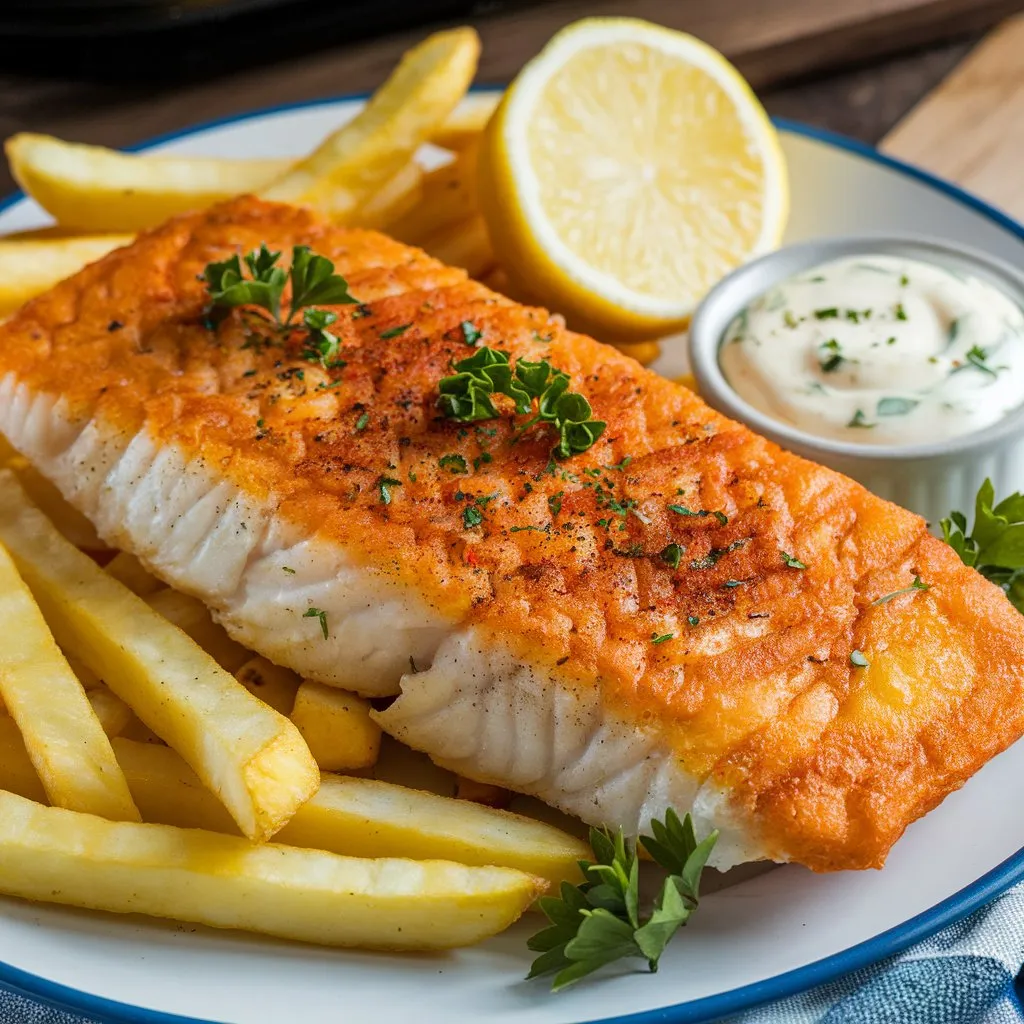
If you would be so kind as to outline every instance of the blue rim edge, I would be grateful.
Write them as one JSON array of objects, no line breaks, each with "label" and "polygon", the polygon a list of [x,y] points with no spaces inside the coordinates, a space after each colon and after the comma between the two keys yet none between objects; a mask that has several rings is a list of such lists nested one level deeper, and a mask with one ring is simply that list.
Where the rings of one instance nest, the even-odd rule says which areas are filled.
[{"label": "blue rim edge", "polygon": [[[968,886],[906,922],[843,951],[782,974],[732,990],[680,1004],[589,1022],[593,1024],[701,1024],[798,994],[885,959],[969,915],[1024,878],[1024,850],[1021,850]],[[72,1013],[87,1014],[109,1024],[207,1024],[211,1022],[123,1004],[58,984],[0,962],[0,986],[11,992]],[[985,217],[1024,243],[1024,226],[998,209],[949,182],[844,135],[778,117],[773,122],[782,131],[806,137],[856,155],[917,180]],[[193,134],[275,114],[367,98],[365,93],[347,95],[280,105],[202,123],[185,130],[167,133],[127,148],[135,152]],[[0,214],[25,197],[18,191],[0,202]],[[473,92],[488,92],[503,86],[479,86]]]}]

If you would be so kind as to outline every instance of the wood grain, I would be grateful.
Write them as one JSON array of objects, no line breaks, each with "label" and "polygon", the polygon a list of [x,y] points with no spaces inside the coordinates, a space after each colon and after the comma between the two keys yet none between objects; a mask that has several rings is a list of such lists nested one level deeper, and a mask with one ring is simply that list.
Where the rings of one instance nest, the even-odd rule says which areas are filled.
[{"label": "wood grain", "polygon": [[881,145],[885,151],[956,182],[1019,219],[1024,217],[1024,15],[1010,19],[990,34],[952,74],[889,133]]},{"label": "wood grain", "polygon": [[[1011,11],[1024,10],[1024,0],[858,0],[857,4],[822,0],[772,0],[769,15],[763,0],[559,0],[472,19],[485,42],[478,80],[489,83],[506,83],[556,30],[582,16],[624,14],[645,18],[699,35],[730,57],[757,89],[791,77],[828,70],[986,27]],[[56,133],[78,140],[122,146],[156,134],[181,129],[201,119],[219,118],[255,108],[375,88],[393,66],[400,53],[429,30],[424,28],[353,46],[332,48],[187,85],[159,86],[144,84],[116,86],[8,75],[0,79],[0,135],[26,129]]]}]

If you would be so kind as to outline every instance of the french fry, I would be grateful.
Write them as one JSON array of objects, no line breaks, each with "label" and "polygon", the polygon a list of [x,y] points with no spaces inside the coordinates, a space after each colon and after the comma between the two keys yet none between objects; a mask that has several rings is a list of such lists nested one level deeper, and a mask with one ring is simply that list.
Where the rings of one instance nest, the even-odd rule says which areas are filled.
[{"label": "french fry", "polygon": [[201,208],[236,195],[257,191],[287,172],[293,161],[288,159],[257,160],[190,158],[127,154],[100,147],[66,142],[46,135],[19,133],[9,138],[4,145],[11,172],[22,188],[63,226],[82,232],[136,232],[159,224],[174,215]]},{"label": "french fry", "polygon": [[480,44],[476,32],[470,28],[458,28],[434,34],[405,54],[395,70],[355,118],[327,137],[313,153],[301,160],[261,193],[267,199],[310,205],[334,219],[345,221],[412,159],[414,153],[449,116],[465,94],[476,70]]},{"label": "french fry", "polygon": [[235,672],[236,679],[251,693],[283,715],[290,716],[295,705],[296,697],[301,680],[296,674],[259,656],[253,656]]},{"label": "french fry", "polygon": [[157,734],[177,750],[224,803],[245,835],[258,841],[272,835],[317,788],[320,773],[294,725],[250,694],[193,641],[69,543],[28,500],[11,472],[0,473],[0,541],[7,545],[18,568],[40,606],[59,644],[86,663]]},{"label": "french fry", "polygon": [[696,394],[699,394],[696,378],[692,374],[688,373],[675,378],[675,382],[684,386]]},{"label": "french fry", "polygon": [[0,318],[9,315],[30,299],[119,247],[131,243],[133,235],[110,234],[37,241],[0,241]]},{"label": "french fry", "polygon": [[348,222],[352,226],[391,231],[389,226],[420,205],[424,199],[423,190],[424,170],[414,161],[409,161],[392,179],[386,183],[360,207],[354,211]]},{"label": "french fry", "polygon": [[630,356],[646,367],[660,357],[661,351],[659,343],[654,341],[634,343],[615,343],[615,347],[623,353]]},{"label": "french fry", "polygon": [[0,689],[6,709],[22,733],[29,756],[52,804],[120,820],[141,821],[108,739],[82,687],[59,650],[41,612],[7,552],[0,545],[0,620],[4,627],[4,641],[0,646]]},{"label": "french fry", "polygon": [[392,237],[407,244],[420,246],[433,234],[451,225],[472,218],[479,211],[476,194],[477,149],[473,146],[453,160],[424,175],[422,187],[422,201],[403,216],[389,225],[388,232]]},{"label": "french fry", "polygon": [[134,718],[134,714],[127,704],[106,687],[102,685],[85,692],[93,711],[107,736],[112,737],[118,736],[130,723]]},{"label": "french fry", "polygon": [[449,226],[423,240],[421,247],[432,256],[448,265],[463,268],[473,278],[483,277],[496,266],[496,261],[482,216],[476,216]]},{"label": "french fry", "polygon": [[372,708],[368,701],[342,689],[307,681],[299,686],[290,718],[299,730],[322,771],[337,771],[370,767],[376,763],[380,751],[381,729],[370,717]]},{"label": "french fry", "polygon": [[542,880],[511,868],[471,867],[442,861],[364,860],[273,844],[256,846],[239,837],[162,825],[110,822],[94,816],[41,805],[10,793],[0,793],[0,891],[10,895],[118,913],[136,913],[329,945],[402,950],[443,949],[472,944],[498,932],[514,922],[544,888]]},{"label": "french fry", "polygon": [[165,584],[147,571],[136,557],[126,552],[119,552],[104,568],[109,575],[116,579],[138,596],[147,597],[165,588]]},{"label": "french fry", "polygon": [[[455,860],[464,864],[514,867],[545,879],[554,886],[577,877],[576,861],[589,855],[587,844],[561,829],[529,818],[392,784],[325,774],[319,791],[297,811],[291,822],[276,836],[274,841],[352,856]],[[205,787],[177,753],[168,748],[117,737],[110,742],[145,821],[236,834],[238,829],[220,802]],[[46,800],[13,721],[0,718],[0,788],[41,802]]]},{"label": "french fry", "polygon": [[459,106],[430,137],[430,141],[436,145],[455,151],[460,151],[477,142],[482,132],[501,99],[501,92],[468,93]]},{"label": "french fry", "polygon": [[27,460],[18,458],[9,465],[15,471],[22,486],[32,500],[47,516],[67,539],[77,547],[94,552],[109,550],[107,545],[100,539],[91,522],[65,499],[56,486],[40,474]]},{"label": "french fry", "polygon": [[165,588],[147,596],[145,600],[149,606],[182,630],[223,668],[232,675],[251,657],[251,653],[231,638],[219,624],[215,623],[208,609],[197,599],[169,588]]}]

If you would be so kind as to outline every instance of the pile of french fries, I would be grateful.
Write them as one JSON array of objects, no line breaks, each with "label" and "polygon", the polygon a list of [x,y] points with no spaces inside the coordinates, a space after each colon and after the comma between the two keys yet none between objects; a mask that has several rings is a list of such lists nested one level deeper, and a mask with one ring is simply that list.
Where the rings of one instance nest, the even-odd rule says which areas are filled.
[{"label": "pile of french fries", "polygon": [[[167,218],[241,194],[252,193],[269,199],[309,206],[337,223],[378,229],[468,273],[499,291],[508,292],[510,286],[490,243],[476,199],[477,153],[480,135],[500,99],[499,93],[467,93],[478,63],[479,41],[473,29],[463,28],[435,34],[406,54],[392,74],[355,118],[333,132],[311,153],[300,159],[219,159],[134,155],[21,132],[5,141],[5,150],[12,173],[27,194],[54,218],[55,226],[0,240],[0,318],[8,315],[32,297]],[[659,345],[653,342],[618,346],[646,365],[659,356]],[[428,171],[422,162],[425,142],[444,154]]]},{"label": "pile of french fries", "polygon": [[21,458],[0,442],[0,699],[0,893],[115,912],[132,912],[325,944],[408,950],[448,948],[473,943],[506,928],[545,890],[576,874],[576,861],[590,852],[585,843],[552,825],[488,805],[509,800],[504,791],[458,779],[380,734],[366,701],[352,693],[308,681],[249,652],[230,638],[198,600],[167,588],[129,554],[108,551],[77,512]]}]

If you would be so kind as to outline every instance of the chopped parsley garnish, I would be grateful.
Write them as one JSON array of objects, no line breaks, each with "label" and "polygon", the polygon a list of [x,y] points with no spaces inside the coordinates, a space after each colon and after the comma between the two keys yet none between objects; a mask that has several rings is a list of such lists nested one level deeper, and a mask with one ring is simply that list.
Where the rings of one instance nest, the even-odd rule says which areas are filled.
[{"label": "chopped parsley garnish", "polygon": [[692,627],[698,626],[700,621],[697,616],[689,615],[687,619],[688,624]]},{"label": "chopped parsley garnish", "polygon": [[384,331],[380,333],[379,337],[383,340],[388,340],[399,336],[413,326],[412,323],[407,323]]},{"label": "chopped parsley garnish", "polygon": [[900,282],[900,286],[907,286],[909,283],[909,277],[906,275],[901,275]]},{"label": "chopped parsley garnish", "polygon": [[950,321],[947,331],[948,343],[951,346],[956,340],[959,333],[961,321],[959,317]]},{"label": "chopped parsley garnish", "polygon": [[552,454],[564,459],[589,449],[605,430],[606,423],[591,419],[592,409],[586,398],[569,390],[569,374],[552,367],[546,359],[534,362],[518,359],[513,370],[508,352],[481,346],[471,357],[454,363],[455,373],[439,382],[439,406],[448,418],[461,422],[469,422],[497,418],[499,414],[493,396],[502,395],[512,399],[516,414],[532,414],[530,419],[518,427],[517,437],[538,423],[549,424],[559,436]]},{"label": "chopped parsley garnish", "polygon": [[658,645],[674,639],[675,635],[674,633],[657,634],[655,631],[651,635],[651,640],[652,644]]},{"label": "chopped parsley garnish", "polygon": [[340,340],[332,333],[326,329],[339,319],[333,311],[311,308],[303,311],[303,324],[309,333],[306,340],[307,348],[303,353],[303,357],[327,367],[336,358]]},{"label": "chopped parsley garnish", "polygon": [[877,402],[876,413],[879,416],[887,416],[904,415],[909,413],[920,404],[918,400],[899,397],[884,397]]},{"label": "chopped parsley garnish", "polygon": [[846,360],[841,351],[841,347],[839,343],[836,339],[829,339],[819,347],[829,354],[819,357],[819,364],[823,372],[828,373],[836,371]]},{"label": "chopped parsley garnish", "polygon": [[685,551],[684,547],[676,543],[670,543],[660,552],[660,556],[663,561],[673,569],[678,569],[683,555]]},{"label": "chopped parsley garnish", "polygon": [[967,365],[955,368],[958,369],[964,369],[970,366],[994,377],[998,377],[998,371],[987,364],[987,352],[979,346],[975,345],[966,353]]},{"label": "chopped parsley garnish", "polygon": [[839,314],[838,308],[834,307],[829,308],[814,310],[814,315],[816,319],[821,320],[838,318]]},{"label": "chopped parsley garnish", "polygon": [[462,516],[464,525],[466,529],[474,528],[482,523],[484,518],[482,512],[476,507],[471,505],[466,507],[463,511]]},{"label": "chopped parsley garnish", "polygon": [[558,896],[541,897],[538,905],[551,923],[528,940],[528,947],[538,955],[529,972],[529,978],[555,973],[551,989],[559,991],[616,960],[633,957],[643,958],[652,972],[673,936],[698,907],[700,876],[719,834],[714,830],[698,844],[689,813],[681,819],[670,807],[663,822],[651,819],[653,837],[641,836],[639,842],[667,874],[648,918],[640,918],[639,869],[636,847],[620,833],[614,836],[604,829],[590,829],[590,842],[596,862],[579,861],[583,882],[576,887],[563,880]]},{"label": "chopped parsley garnish", "polygon": [[851,419],[846,426],[850,428],[860,428],[871,429],[878,425],[868,422],[863,411],[858,408]]},{"label": "chopped parsley garnish", "polygon": [[359,432],[363,431],[369,423],[369,413],[363,412],[356,421],[355,426],[355,430]]},{"label": "chopped parsley garnish", "polygon": [[292,575],[296,575],[296,569],[286,566],[282,566],[282,571],[288,574]]},{"label": "chopped parsley garnish", "polygon": [[625,456],[622,461],[616,464],[606,465],[604,468],[609,471],[621,471],[626,469],[630,465],[633,460],[633,456]]},{"label": "chopped parsley garnish", "polygon": [[786,326],[794,330],[798,326],[799,321],[792,311],[787,309],[784,314],[783,319]]},{"label": "chopped parsley garnish", "polygon": [[329,638],[329,633],[327,619],[327,611],[313,607],[309,607],[303,614],[303,618],[318,618],[322,633],[325,640]]},{"label": "chopped parsley garnish", "polygon": [[865,656],[860,650],[854,649],[850,654],[849,659],[852,666],[859,668],[865,668],[869,666],[869,662]]},{"label": "chopped parsley garnish", "polygon": [[483,334],[470,320],[465,320],[460,325],[464,340],[467,345],[476,346],[477,342],[482,338]]},{"label": "chopped parsley garnish", "polygon": [[878,606],[886,603],[901,595],[913,593],[917,591],[925,591],[930,589],[930,585],[922,580],[920,576],[915,575],[913,582],[910,586],[885,595],[871,602],[871,606]]},{"label": "chopped parsley garnish", "polygon": [[465,458],[459,454],[451,453],[443,456],[438,460],[439,468],[446,469],[453,474],[467,474],[469,471]]},{"label": "chopped parsley garnish", "polygon": [[379,496],[381,504],[389,505],[392,501],[392,496],[390,488],[403,485],[401,480],[382,476],[378,480]]},{"label": "chopped parsley garnish", "polygon": [[906,321],[908,318],[902,303],[898,303],[894,308],[894,315],[896,320],[902,321]]},{"label": "chopped parsley garnish", "polygon": [[807,565],[797,558],[780,549],[780,553],[783,563],[788,567],[800,570],[807,570]]},{"label": "chopped parsley garnish", "polygon": [[702,518],[714,516],[720,524],[724,526],[728,524],[728,517],[723,512],[719,511],[698,510],[694,511],[677,504],[671,504],[667,506],[669,510],[685,517],[697,517]]},{"label": "chopped parsley garnish", "polygon": [[547,498],[548,508],[553,518],[557,517],[561,510],[564,491],[560,491]]},{"label": "chopped parsley garnish", "polygon": [[493,459],[492,455],[488,452],[483,452],[481,455],[473,459],[473,465],[474,471],[478,471],[481,465],[491,463]]}]

